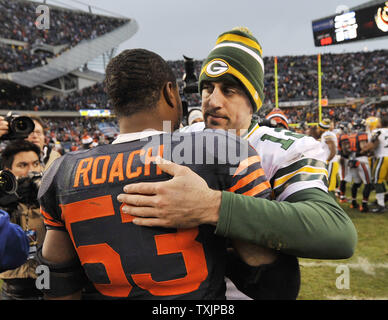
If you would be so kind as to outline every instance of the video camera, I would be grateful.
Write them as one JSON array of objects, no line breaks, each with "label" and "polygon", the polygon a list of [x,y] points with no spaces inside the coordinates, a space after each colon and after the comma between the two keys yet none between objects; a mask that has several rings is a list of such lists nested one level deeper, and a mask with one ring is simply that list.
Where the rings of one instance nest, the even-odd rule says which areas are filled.
[{"label": "video camera", "polygon": [[33,205],[38,206],[37,197],[43,173],[37,172],[31,172],[25,177],[16,178],[13,173],[7,170],[0,170],[0,206],[4,208],[10,212],[15,209],[18,203],[22,203],[28,205]]},{"label": "video camera", "polygon": [[191,94],[195,93],[199,93],[198,90],[198,82],[197,77],[195,73],[194,61],[193,58],[185,57],[187,56],[183,55],[184,59],[184,62],[185,72],[182,78],[182,79],[184,83],[183,88],[183,92],[181,93],[182,97],[183,118],[183,122],[185,125],[187,124],[189,111],[188,110],[189,106],[185,96]]},{"label": "video camera", "polygon": [[25,204],[34,205],[32,204],[38,205],[37,197],[38,193],[40,187],[43,174],[42,172],[30,172],[26,177],[22,177],[17,179],[17,184],[18,184],[17,188],[16,193],[19,197],[19,201]]},{"label": "video camera", "polygon": [[194,61],[193,58],[185,57],[187,56],[183,55],[184,59],[185,72],[182,78],[184,82],[183,93],[191,94],[192,93],[199,93],[198,90],[198,81],[197,77],[195,73]]},{"label": "video camera", "polygon": [[8,123],[9,124],[9,128],[8,133],[0,137],[0,140],[12,140],[23,139],[27,138],[30,133],[34,130],[35,126],[35,125],[32,119],[26,116],[21,116],[12,114],[12,112],[9,112],[6,117],[5,119]]},{"label": "video camera", "polygon": [[15,176],[10,171],[6,170],[1,170],[0,173],[0,197],[4,194],[14,194],[17,188],[17,181]]}]

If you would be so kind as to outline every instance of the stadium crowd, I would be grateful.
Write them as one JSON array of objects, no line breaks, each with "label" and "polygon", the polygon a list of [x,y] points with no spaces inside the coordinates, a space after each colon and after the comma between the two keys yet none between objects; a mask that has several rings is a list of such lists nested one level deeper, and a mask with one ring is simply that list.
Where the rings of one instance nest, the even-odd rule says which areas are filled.
[{"label": "stadium crowd", "polygon": [[[45,134],[46,144],[62,154],[68,152],[99,145],[111,143],[118,133],[118,127],[115,120],[91,118],[78,118],[80,119],[64,120],[43,119],[44,124],[46,129]],[[113,129],[108,132],[104,132],[104,126]]]},{"label": "stadium crowd", "polygon": [[[326,54],[322,56],[322,97],[327,99],[346,98],[372,97],[388,95],[388,75],[385,71],[388,63],[388,50],[379,50],[371,52],[365,52],[334,54]],[[317,104],[317,89],[316,56],[285,56],[278,58],[278,66],[279,102],[290,101],[304,101],[309,100],[313,101],[311,105],[300,110],[291,107],[288,115],[293,123],[302,116],[309,122],[313,122],[317,115],[313,110]],[[0,101],[0,109],[37,110],[57,110],[76,111],[80,109],[110,109],[110,105],[103,88],[103,84],[95,84],[94,86],[75,92],[71,93],[64,97],[43,98],[30,97],[26,99],[17,96],[12,100],[8,98]],[[266,106],[272,106],[275,101],[273,66],[273,57],[268,57],[263,59],[265,64],[265,96],[263,110],[267,110]],[[185,72],[184,60],[168,61],[178,79],[178,82],[182,90],[184,85],[182,78]],[[358,111],[349,107],[334,110],[334,118],[339,120],[350,115],[355,116]],[[186,94],[185,98],[189,106],[200,106],[200,94]],[[195,70],[198,77],[202,61],[195,60]],[[372,112],[373,108],[363,110],[364,114]]]},{"label": "stadium crowd", "polygon": [[[37,6],[41,4],[28,1],[12,1],[0,0],[0,23],[2,27],[0,31],[0,38],[24,42],[26,47],[10,45],[6,45],[0,46],[0,73],[4,73],[28,70],[34,67],[41,65],[42,58],[52,57],[52,54],[44,53],[31,53],[31,50],[36,46],[44,44],[55,46],[62,45],[67,45],[67,48],[73,47],[83,40],[94,39],[117,28],[126,22],[126,20],[102,16],[79,11],[80,12],[71,11],[54,7],[50,7],[50,28],[47,30],[39,30],[35,25],[37,15],[35,12]],[[11,65],[8,61],[12,61]]]},{"label": "stadium crowd", "polygon": [[[386,71],[388,64],[388,50],[377,50],[369,52],[359,52],[336,54],[323,54],[321,62],[322,74],[322,96],[331,99],[347,97],[357,98],[362,97],[384,96],[388,94],[388,75]],[[278,88],[279,101],[300,101],[317,99],[317,55],[304,55],[302,56],[286,56],[278,57]],[[265,73],[265,102],[275,102],[274,65],[274,57],[264,57]],[[182,78],[185,71],[183,61],[169,61],[178,78]],[[199,75],[202,61],[195,61],[195,68],[197,75]]]},{"label": "stadium crowd", "polygon": [[21,46],[8,46],[0,43],[0,72],[5,73],[23,71],[33,68],[41,66],[47,64],[47,59],[53,56],[51,53],[43,51],[37,51],[33,53],[28,49]]},{"label": "stadium crowd", "polygon": [[[388,50],[377,50],[369,52],[358,52],[339,54],[323,54],[321,59],[322,77],[322,96],[331,99],[347,97],[357,98],[362,97],[382,96],[388,94],[388,75],[386,71],[388,64]],[[287,56],[279,57],[278,64],[279,101],[300,100],[309,100],[317,98],[317,79],[317,56]],[[266,95],[266,99],[270,99],[274,103],[274,66],[272,57],[265,60],[267,79],[266,88],[270,88]]]},{"label": "stadium crowd", "polygon": [[[385,108],[379,107],[372,103],[373,104],[366,104],[346,106],[334,107],[326,107],[322,108],[322,115],[324,118],[328,118],[336,122],[344,121],[345,119],[350,122],[354,122],[358,119],[365,119],[371,116],[381,117],[381,115],[385,112]],[[300,107],[282,108],[283,112],[287,115],[290,123],[294,123],[299,124],[302,122],[311,123],[316,123],[318,118],[317,107],[317,103],[313,103],[305,107]]]}]

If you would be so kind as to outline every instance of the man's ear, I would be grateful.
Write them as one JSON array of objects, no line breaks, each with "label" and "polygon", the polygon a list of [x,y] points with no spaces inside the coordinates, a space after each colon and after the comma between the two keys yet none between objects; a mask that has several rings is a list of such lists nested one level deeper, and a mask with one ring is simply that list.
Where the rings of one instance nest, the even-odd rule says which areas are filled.
[{"label": "man's ear", "polygon": [[172,82],[167,82],[164,87],[163,90],[163,94],[165,99],[167,103],[170,107],[174,108],[176,104],[174,93],[174,88],[175,88]]}]

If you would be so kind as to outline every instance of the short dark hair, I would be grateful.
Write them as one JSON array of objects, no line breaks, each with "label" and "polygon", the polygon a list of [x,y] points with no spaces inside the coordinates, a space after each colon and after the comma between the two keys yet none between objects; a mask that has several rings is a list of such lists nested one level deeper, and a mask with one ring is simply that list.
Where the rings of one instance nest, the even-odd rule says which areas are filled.
[{"label": "short dark hair", "polygon": [[144,49],[129,49],[122,52],[111,60],[106,68],[105,87],[117,117],[130,116],[138,112],[154,108],[160,98],[160,91],[167,82],[172,82],[175,87],[176,83],[176,78],[171,68],[165,60],[155,53]]},{"label": "short dark hair", "polygon": [[5,168],[11,169],[14,159],[15,155],[21,152],[27,152],[32,151],[36,153],[39,160],[40,154],[40,148],[36,145],[26,140],[14,140],[16,141],[11,141],[2,152],[1,155],[2,163],[2,167]]}]

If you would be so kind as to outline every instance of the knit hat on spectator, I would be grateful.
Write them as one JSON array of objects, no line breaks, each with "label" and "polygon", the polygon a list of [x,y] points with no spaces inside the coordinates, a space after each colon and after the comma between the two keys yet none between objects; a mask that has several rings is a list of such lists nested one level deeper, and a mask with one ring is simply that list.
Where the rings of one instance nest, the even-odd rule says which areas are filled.
[{"label": "knit hat on spectator", "polygon": [[322,129],[325,130],[328,130],[330,127],[331,122],[330,119],[323,119],[319,122],[318,126]]},{"label": "knit hat on spectator", "polygon": [[81,142],[83,143],[81,144],[87,145],[91,144],[93,141],[93,140],[90,136],[86,135],[85,134],[82,138]]},{"label": "knit hat on spectator", "polygon": [[284,127],[284,128],[289,129],[288,120],[287,116],[283,113],[283,111],[277,108],[275,108],[268,114],[267,114],[265,118],[269,120],[273,119],[274,120],[279,124]]},{"label": "knit hat on spectator", "polygon": [[211,51],[206,59],[204,60],[199,78],[199,91],[201,94],[203,81],[220,81],[227,80],[230,82],[239,83],[245,90],[252,104],[254,113],[262,106],[264,97],[264,63],[262,57],[262,49],[258,41],[247,28],[242,27],[238,27],[221,34],[217,39],[215,47]]},{"label": "knit hat on spectator", "polygon": [[189,112],[188,119],[188,125],[191,125],[193,122],[198,120],[201,119],[200,121],[203,121],[203,115],[201,110],[199,109],[193,109]]}]

